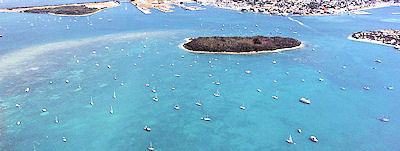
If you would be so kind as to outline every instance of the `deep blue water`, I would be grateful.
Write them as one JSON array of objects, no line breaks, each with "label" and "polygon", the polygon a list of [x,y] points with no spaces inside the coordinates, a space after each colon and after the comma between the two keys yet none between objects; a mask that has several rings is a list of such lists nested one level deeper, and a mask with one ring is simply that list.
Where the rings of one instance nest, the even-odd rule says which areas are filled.
[{"label": "deep blue water", "polygon": [[[152,15],[145,15],[128,3],[87,17],[61,17],[37,14],[7,13],[0,14],[0,60],[0,101],[1,105],[0,136],[0,150],[17,151],[94,150],[98,151],[145,150],[151,141],[157,151],[197,150],[253,150],[336,151],[340,150],[387,151],[400,150],[399,110],[400,52],[390,47],[347,40],[347,36],[356,31],[399,28],[400,20],[391,12],[399,12],[399,6],[369,10],[374,15],[362,16],[347,15],[331,16],[291,17],[305,24],[301,25],[285,17],[248,13],[240,14],[236,12],[208,7],[203,11],[189,12],[176,7],[173,13],[166,14],[153,10]],[[257,34],[269,36],[285,36],[299,39],[306,44],[305,48],[285,52],[247,55],[191,54],[177,47],[187,37],[210,36],[252,36]],[[374,118],[389,116],[391,121],[385,124]],[[312,100],[309,106],[298,101],[302,96]],[[309,135],[316,135],[320,141],[316,144],[308,140]],[[152,101],[152,88],[156,89],[159,102]],[[284,142],[291,133],[296,145]],[[213,119],[210,123],[199,119],[207,114]],[[146,124],[152,128],[151,133],[141,130]],[[33,1],[35,5],[53,3]],[[212,96],[217,90],[221,93],[221,97]],[[395,90],[386,90],[384,86],[393,86]],[[47,115],[41,112],[42,107],[48,109]],[[12,6],[6,1],[7,6],[0,4],[0,8]],[[32,88],[30,92],[23,92],[26,87]],[[94,104],[91,108],[89,103],[92,96]],[[374,59],[381,59],[382,63],[374,63]],[[240,105],[246,106],[246,110],[239,110]],[[370,90],[363,90],[363,86],[370,86]],[[113,115],[109,114],[111,105],[114,111]],[[204,106],[195,106],[198,100]],[[180,110],[172,109],[178,103]],[[300,134],[296,133],[297,128],[304,131]],[[214,85],[214,81],[219,81],[222,85]],[[115,90],[117,99],[111,98]],[[22,125],[16,126],[16,121],[21,121]],[[245,74],[245,70],[251,70],[251,74]],[[62,137],[66,137],[68,141],[63,143]],[[271,99],[276,94],[280,99]],[[59,121],[58,125],[54,121],[56,116]],[[18,103],[22,108],[14,107]],[[278,64],[271,64],[274,59]],[[147,82],[151,87],[144,87]],[[319,78],[326,79],[320,83]],[[71,81],[66,85],[65,80]],[[173,75],[180,74],[180,78]]]}]

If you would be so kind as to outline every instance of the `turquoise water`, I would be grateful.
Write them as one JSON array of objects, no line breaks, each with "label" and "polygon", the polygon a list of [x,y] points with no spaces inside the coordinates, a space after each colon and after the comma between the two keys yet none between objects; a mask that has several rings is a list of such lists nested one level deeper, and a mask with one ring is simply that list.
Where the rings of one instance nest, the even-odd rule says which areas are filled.
[{"label": "turquoise water", "polygon": [[[347,40],[347,36],[356,31],[395,28],[399,26],[398,17],[390,13],[399,11],[399,7],[393,7],[369,10],[374,14],[369,16],[342,15],[338,16],[291,17],[305,24],[299,24],[284,17],[248,13],[240,14],[236,12],[208,7],[205,11],[189,12],[176,7],[174,13],[165,14],[154,10],[152,15],[144,15],[128,3],[87,17],[63,17],[35,14],[0,13],[0,33],[4,36],[0,40],[0,100],[1,104],[0,137],[0,150],[15,151],[94,150],[98,151],[145,150],[151,141],[157,151],[202,150],[298,150],[335,151],[339,150],[388,151],[399,150],[400,131],[398,93],[400,85],[399,52],[390,47]],[[297,38],[306,44],[305,48],[277,53],[250,55],[192,54],[177,48],[185,37],[212,36],[251,36],[257,34],[271,36],[284,36]],[[303,96],[312,100],[310,105],[302,104],[297,100]],[[374,118],[389,116],[391,121],[385,124]],[[152,101],[152,88],[156,89],[159,102]],[[313,143],[307,139],[311,135],[316,135],[320,142]],[[296,145],[284,142],[291,133]],[[207,114],[213,119],[209,122],[199,120]],[[148,133],[141,128],[148,124],[153,130]],[[374,59],[382,59],[382,64],[374,63]],[[384,86],[393,86],[395,90],[386,90]],[[32,88],[29,93],[23,92],[26,87]],[[212,96],[218,90],[222,97]],[[369,91],[363,90],[364,86],[372,87]],[[47,114],[42,113],[41,108],[47,108]],[[88,105],[92,96],[94,105]],[[178,103],[180,110],[172,109]],[[108,114],[112,105],[114,114]],[[304,131],[300,134],[296,133],[297,128]],[[214,85],[214,81],[219,81],[222,85]],[[243,104],[247,110],[238,109]],[[194,105],[198,100],[203,106]],[[245,74],[245,70],[251,70],[251,74]],[[62,137],[66,137],[68,141],[63,143]],[[280,99],[271,99],[276,94]],[[22,121],[21,125],[16,125],[16,121]],[[57,116],[59,123],[53,122]],[[271,64],[274,59],[278,64]],[[320,83],[319,78],[326,79]],[[117,97],[113,99],[114,90]],[[20,108],[14,107],[18,103]]]}]

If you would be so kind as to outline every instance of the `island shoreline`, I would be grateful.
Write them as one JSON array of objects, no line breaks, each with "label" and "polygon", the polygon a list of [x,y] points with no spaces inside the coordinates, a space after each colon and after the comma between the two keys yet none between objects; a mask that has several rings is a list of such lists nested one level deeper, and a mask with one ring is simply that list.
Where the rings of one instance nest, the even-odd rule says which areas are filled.
[{"label": "island shoreline", "polygon": [[190,50],[184,47],[184,45],[192,41],[191,38],[184,38],[185,42],[181,43],[178,47],[188,52],[194,53],[207,54],[255,54],[270,53],[274,53],[284,51],[299,49],[304,48],[305,46],[304,42],[300,41],[302,43],[298,46],[297,46],[289,48],[285,48],[273,50],[260,51],[244,52],[216,52],[200,51],[196,51]]},{"label": "island shoreline", "polygon": [[15,12],[16,13],[31,13],[29,12],[23,12],[26,11],[36,9],[48,9],[60,7],[67,7],[80,6],[84,6],[88,8],[93,8],[98,10],[88,13],[76,15],[62,14],[50,13],[37,13],[40,14],[45,14],[59,16],[88,16],[99,12],[103,10],[119,6],[120,4],[120,2],[114,1],[103,1],[101,2],[96,2],[80,3],[66,4],[52,5],[36,6],[22,7],[8,8],[4,9],[0,9],[0,13],[11,13]]},{"label": "island shoreline", "polygon": [[351,35],[347,37],[347,39],[355,41],[369,43],[381,45],[392,47],[396,48],[398,46],[394,45],[386,44],[382,42],[373,40],[365,39],[357,39],[353,37],[351,36],[353,35]]}]

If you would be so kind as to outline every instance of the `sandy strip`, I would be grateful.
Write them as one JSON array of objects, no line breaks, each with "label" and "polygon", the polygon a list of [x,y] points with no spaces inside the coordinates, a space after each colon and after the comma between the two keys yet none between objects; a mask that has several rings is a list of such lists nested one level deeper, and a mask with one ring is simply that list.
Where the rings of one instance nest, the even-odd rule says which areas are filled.
[{"label": "sandy strip", "polygon": [[0,9],[0,12],[23,12],[27,10],[36,9],[54,8],[62,6],[85,6],[89,8],[94,8],[99,9],[96,11],[91,13],[80,15],[71,15],[61,14],[47,13],[51,15],[62,16],[87,16],[98,12],[104,9],[106,9],[119,6],[120,4],[119,2],[115,1],[105,1],[107,2],[102,2],[84,3],[71,4],[55,5],[44,6],[30,7],[15,8],[5,9]]},{"label": "sandy strip", "polygon": [[372,6],[365,7],[357,9],[356,11],[366,10],[380,8],[388,7],[393,6],[398,6],[396,4],[390,3],[379,3],[377,4],[376,4]]},{"label": "sandy strip", "polygon": [[91,37],[55,42],[30,46],[13,50],[6,50],[10,52],[0,55],[0,82],[3,77],[11,76],[15,76],[23,72],[34,63],[37,64],[42,62],[38,61],[33,60],[41,56],[47,56],[51,57],[52,53],[56,51],[71,51],[75,48],[96,44],[106,45],[113,41],[117,41],[134,39],[147,37],[149,36],[154,37],[161,36],[165,37],[165,36],[179,33],[188,31],[182,30],[175,30],[171,31],[160,31],[144,32],[122,33]]},{"label": "sandy strip", "polygon": [[357,39],[352,37],[352,35],[351,35],[347,37],[349,40],[357,41],[364,42],[372,43],[382,45],[393,47],[396,47],[396,45],[385,44],[385,43],[378,41],[366,39]]},{"label": "sandy strip", "polygon": [[262,51],[243,52],[216,52],[200,51],[193,51],[185,48],[183,45],[190,42],[191,41],[190,38],[185,38],[185,42],[179,45],[179,49],[180,48],[184,50],[192,53],[209,54],[253,54],[268,53],[279,52],[283,51],[299,49],[305,47],[304,43],[303,42],[298,46],[290,48],[286,48],[274,50]]}]

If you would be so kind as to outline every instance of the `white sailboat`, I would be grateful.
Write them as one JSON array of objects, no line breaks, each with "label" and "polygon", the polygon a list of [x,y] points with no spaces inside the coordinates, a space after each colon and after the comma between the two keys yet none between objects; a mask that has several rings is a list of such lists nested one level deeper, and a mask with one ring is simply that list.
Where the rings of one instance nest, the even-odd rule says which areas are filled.
[{"label": "white sailboat", "polygon": [[285,141],[290,144],[295,144],[293,140],[291,135],[290,135],[288,140]]},{"label": "white sailboat", "polygon": [[147,150],[152,151],[153,151],[156,149],[152,146],[152,142],[150,142],[150,145],[147,149]]},{"label": "white sailboat", "polygon": [[92,106],[94,105],[94,103],[92,98],[91,96],[91,100],[89,104]]},{"label": "white sailboat", "polygon": [[217,90],[216,94],[215,92],[214,95],[215,97],[219,97],[220,95],[219,91]]},{"label": "white sailboat", "polygon": [[114,90],[113,94],[113,98],[116,99],[116,92]]},{"label": "white sailboat", "polygon": [[59,122],[58,118],[59,117],[55,116],[55,123],[58,124]]},{"label": "white sailboat", "polygon": [[110,114],[112,114],[114,113],[112,106],[110,108],[110,112],[109,110]]},{"label": "white sailboat", "polygon": [[156,94],[155,92],[155,95],[152,99],[153,101],[158,102],[157,92]]},{"label": "white sailboat", "polygon": [[239,108],[242,110],[245,110],[247,108],[243,105],[245,103],[242,103],[242,104]]}]

